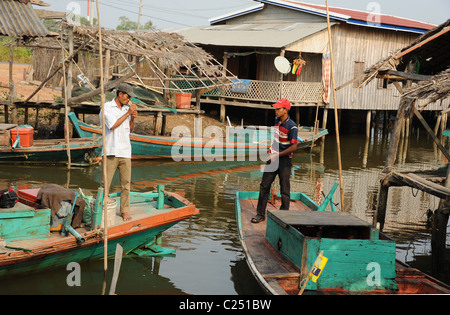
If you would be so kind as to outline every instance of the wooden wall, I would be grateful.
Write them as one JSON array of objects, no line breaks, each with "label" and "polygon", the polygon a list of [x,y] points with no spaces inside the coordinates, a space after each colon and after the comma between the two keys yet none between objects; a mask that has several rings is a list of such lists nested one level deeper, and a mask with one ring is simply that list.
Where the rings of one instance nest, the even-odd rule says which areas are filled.
[{"label": "wooden wall", "polygon": [[[389,56],[396,51],[408,45],[421,34],[352,25],[332,20],[332,31],[336,86],[338,87],[353,79],[358,72],[368,68]],[[337,91],[337,103],[339,109],[370,110],[397,110],[399,103],[399,94],[392,84],[388,84],[387,88],[383,88],[383,82],[376,78],[370,83],[354,92],[355,85],[351,84]],[[303,57],[307,62],[300,76],[290,75],[283,76],[283,80],[288,81],[320,82],[322,74],[322,53],[329,51],[328,44],[328,33],[326,29],[284,47],[286,57],[291,60],[301,52]],[[225,24],[288,23],[315,22],[326,23],[326,18],[293,10],[268,5],[262,10],[221,22]],[[259,75],[258,80],[267,81],[280,81],[280,75],[273,66],[273,61],[276,55],[259,55],[258,59],[259,65]],[[450,100],[439,102],[427,106],[426,110],[443,110]],[[265,48],[266,51],[274,50],[281,54],[281,48]],[[332,94],[331,94],[329,107],[334,107]],[[234,65],[234,69],[238,69],[239,65]],[[233,49],[228,46],[223,49]],[[246,50],[255,48],[250,47]]]},{"label": "wooden wall", "polygon": [[[332,27],[332,33],[335,76],[336,86],[338,87],[353,79],[358,69],[366,69],[384,59],[388,57],[394,52],[411,43],[419,35],[411,33],[383,30],[374,28],[357,26],[345,24],[339,24]],[[355,84],[350,85],[337,91],[337,96],[338,108],[347,109],[382,110],[397,110],[399,103],[399,94],[391,83],[385,88],[380,87],[380,79],[375,79],[366,86],[355,91]],[[330,105],[334,106],[332,103],[333,97]]]}]

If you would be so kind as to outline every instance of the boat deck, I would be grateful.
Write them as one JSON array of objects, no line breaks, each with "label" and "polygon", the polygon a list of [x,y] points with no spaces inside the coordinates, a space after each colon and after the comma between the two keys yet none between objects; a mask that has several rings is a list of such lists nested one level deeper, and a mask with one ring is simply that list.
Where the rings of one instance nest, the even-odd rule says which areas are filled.
[{"label": "boat deck", "polygon": [[[276,279],[284,281],[284,285],[290,283],[294,290],[298,285],[300,277],[299,269],[293,264],[279,255],[273,248],[265,238],[266,226],[265,221],[255,225],[250,219],[256,215],[257,200],[253,199],[241,199],[241,220],[243,233],[245,240],[245,250],[247,253],[247,257],[251,257],[251,262],[260,274],[259,276],[265,281],[269,283],[272,288],[279,294],[286,294],[285,290],[279,285]],[[300,201],[291,201],[290,206],[290,211],[307,211],[310,209]],[[281,201],[277,199],[273,204],[268,203],[267,210],[278,210],[281,205]]]},{"label": "boat deck", "polygon": [[[250,269],[255,276],[257,280],[266,291],[271,294],[282,295],[295,295],[299,292],[300,270],[295,265],[278,254],[265,238],[266,230],[266,221],[257,224],[251,223],[251,218],[256,215],[257,199],[240,199],[241,213],[240,221],[241,227],[240,235],[242,244]],[[371,291],[370,294],[450,294],[450,286],[447,285],[400,261],[395,260],[396,280],[398,284],[398,291],[379,290]],[[300,201],[295,201],[291,200],[289,213],[287,210],[284,217],[289,217],[293,211],[311,211],[308,207]],[[347,290],[333,289],[328,290],[321,290],[315,294],[348,294]],[[274,204],[268,203],[267,210],[280,212],[279,208],[281,204],[281,200],[276,200]],[[357,220],[353,224],[365,226],[367,223],[361,220]],[[315,218],[311,216],[304,216],[310,219],[310,223],[314,225]],[[333,221],[333,224],[339,224],[339,222]]]},{"label": "boat deck", "polygon": [[[108,228],[108,234],[109,238],[116,238],[126,234],[152,228],[158,227],[185,219],[198,212],[190,202],[177,194],[170,193],[170,195],[185,203],[185,207],[175,208],[165,203],[162,209],[156,209],[156,201],[152,201],[144,200],[130,203],[130,215],[132,219],[128,221],[124,221],[120,215],[119,206],[119,200],[117,200],[118,205],[113,219],[108,218],[106,222],[111,222]],[[17,252],[16,249],[21,249],[26,252],[38,252],[47,248],[50,249],[56,246],[65,247],[73,246],[76,241],[75,237],[70,234],[67,236],[62,236],[59,231],[52,231],[48,238],[36,240],[31,239],[12,241],[8,243],[6,248],[1,248],[0,255],[10,252]],[[75,229],[80,235],[86,239],[84,245],[93,241],[96,242],[102,240],[102,236],[99,232],[88,227],[83,226]]]}]

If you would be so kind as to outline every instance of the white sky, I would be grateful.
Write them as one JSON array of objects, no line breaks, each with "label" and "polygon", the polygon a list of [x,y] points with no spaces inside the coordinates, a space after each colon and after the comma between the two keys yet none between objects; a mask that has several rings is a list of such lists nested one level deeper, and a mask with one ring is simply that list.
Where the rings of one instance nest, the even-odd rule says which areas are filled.
[{"label": "white sky", "polygon": [[[158,0],[143,0],[141,25],[150,20],[156,28],[161,29],[186,27],[190,26],[209,25],[208,19],[258,4],[252,0],[168,0],[164,1]],[[374,12],[374,8],[379,8],[380,13],[402,17],[438,25],[450,18],[450,0],[381,0],[377,1],[335,0],[328,0],[330,6]],[[101,26],[115,29],[121,16],[126,16],[133,21],[137,21],[140,0],[99,0]],[[34,7],[57,11],[72,11],[71,7],[79,8],[81,16],[87,16],[87,0],[70,1],[66,0],[43,0],[52,5],[48,7]],[[325,5],[325,0],[307,0],[306,3]],[[94,2],[94,17],[97,17],[96,7]]]}]

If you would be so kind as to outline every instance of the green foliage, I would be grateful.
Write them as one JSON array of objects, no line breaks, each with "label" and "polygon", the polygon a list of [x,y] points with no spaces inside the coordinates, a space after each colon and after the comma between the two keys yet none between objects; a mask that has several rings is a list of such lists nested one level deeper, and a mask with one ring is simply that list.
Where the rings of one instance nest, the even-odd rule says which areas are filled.
[{"label": "green foliage", "polygon": [[[120,23],[116,28],[116,30],[136,30],[137,28],[137,22],[129,20],[126,16],[121,16],[120,18],[119,16]],[[152,28],[153,26],[151,21],[149,21],[139,28],[141,29],[139,30],[147,30]]]},{"label": "green foliage", "polygon": [[[31,50],[27,48],[23,47],[14,47],[13,50],[14,58],[14,62],[17,63],[21,63],[30,64],[32,63],[33,55]],[[14,44],[14,40],[12,38],[5,36],[1,37],[0,38],[0,62],[8,62],[10,58],[10,49],[9,45],[6,44],[10,42]]]}]

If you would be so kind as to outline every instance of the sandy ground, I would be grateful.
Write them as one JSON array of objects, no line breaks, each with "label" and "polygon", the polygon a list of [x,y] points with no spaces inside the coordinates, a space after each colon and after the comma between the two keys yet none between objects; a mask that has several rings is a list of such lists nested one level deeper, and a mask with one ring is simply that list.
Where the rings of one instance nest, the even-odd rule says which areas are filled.
[{"label": "sandy ground", "polygon": [[[24,72],[31,70],[31,65],[21,64],[13,64],[13,80],[16,86],[17,94],[17,99],[24,99],[33,93],[37,89],[39,82],[36,84],[32,84],[36,81],[26,82],[26,73]],[[40,101],[47,100],[54,100],[54,97],[58,97],[61,96],[61,90],[44,87],[31,99],[35,101],[39,98]],[[0,63],[0,85],[9,85],[9,63]],[[9,89],[0,88],[0,99],[5,99],[5,93],[9,96]]]},{"label": "sandy ground", "polygon": [[[31,69],[31,65],[21,64],[14,64],[13,69],[13,79],[16,86],[17,96],[18,100],[24,100],[36,90],[40,82],[30,80],[26,83],[27,73]],[[178,114],[174,115],[167,115],[165,131],[165,135],[170,135],[173,129],[178,126],[185,126],[190,129],[192,136],[194,133],[194,121],[195,115],[191,114],[182,115]],[[58,113],[53,110],[44,109],[39,111],[38,127],[44,129],[55,129],[58,121]],[[153,116],[141,115],[136,119],[134,132],[142,134],[153,134]],[[61,90],[44,87],[31,99],[34,101],[38,100],[41,101],[48,100],[52,101],[61,96]],[[208,126],[217,126],[224,131],[226,126],[215,118],[205,115],[201,115],[201,119],[202,133]],[[9,63],[0,63],[0,85],[9,85]],[[93,124],[99,124],[98,115],[85,115],[85,122]],[[29,113],[29,119],[28,123],[33,126],[35,125],[36,114],[36,110],[30,108]],[[0,88],[0,99],[3,100],[7,99],[9,95],[9,89]],[[24,110],[19,109],[19,124],[24,124]],[[0,122],[4,122],[3,106],[0,106]]]}]

